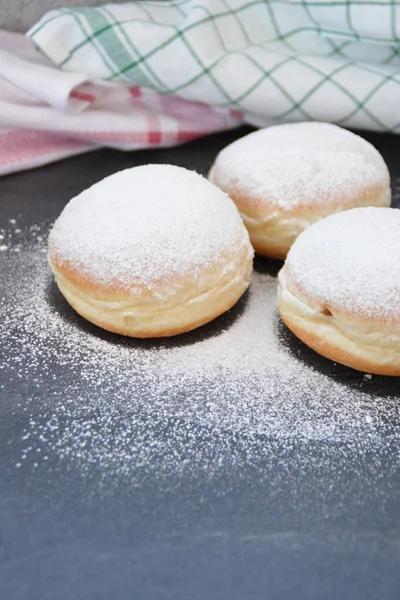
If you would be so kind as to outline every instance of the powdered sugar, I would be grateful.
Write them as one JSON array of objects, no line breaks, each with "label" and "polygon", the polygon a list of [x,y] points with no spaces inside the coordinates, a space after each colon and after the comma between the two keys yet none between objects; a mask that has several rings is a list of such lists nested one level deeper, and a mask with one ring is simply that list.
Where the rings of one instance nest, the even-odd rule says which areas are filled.
[{"label": "powdered sugar", "polygon": [[225,191],[234,189],[238,193],[249,194],[253,200],[269,207],[277,207],[287,210],[300,206],[323,206],[331,203],[336,205],[337,209],[357,206],[357,201],[386,188],[388,203],[390,198],[388,169],[378,151],[369,143],[357,135],[333,125],[322,123],[298,123],[272,127],[254,132],[236,141],[223,150],[218,156],[213,167],[211,179]]},{"label": "powdered sugar", "polygon": [[362,316],[394,321],[399,324],[400,316],[400,209],[365,207],[344,212],[326,218],[313,225],[300,235],[290,250],[285,268],[288,272],[290,281],[309,299],[334,310],[351,310]]},{"label": "powdered sugar", "polygon": [[267,263],[260,263],[248,293],[234,310],[212,324],[188,335],[171,340],[144,342],[125,339],[105,333],[79,318],[58,293],[46,263],[45,242],[40,231],[22,233],[21,239],[34,238],[21,243],[6,232],[6,236],[13,248],[19,247],[22,252],[4,252],[4,276],[0,282],[0,335],[3,353],[1,376],[4,391],[12,384],[13,396],[4,398],[24,423],[22,438],[23,450],[15,464],[27,469],[45,468],[50,458],[78,465],[83,476],[89,477],[95,466],[108,475],[127,476],[132,487],[140,473],[155,470],[159,478],[206,469],[210,472],[243,461],[250,465],[260,451],[265,462],[272,441],[278,437],[289,454],[294,441],[346,442],[367,453],[373,446],[390,444],[394,434],[388,425],[398,419],[398,402],[395,396],[396,386],[389,383],[384,397],[376,393],[378,378],[367,380],[360,374],[335,368],[333,364],[317,357],[288,334],[280,322],[276,310],[276,279]]},{"label": "powdered sugar", "polygon": [[68,261],[83,274],[106,286],[116,283],[121,287],[137,293],[137,286],[156,291],[160,281],[170,280],[219,262],[222,270],[226,267],[224,255],[231,255],[232,248],[242,248],[245,244],[249,245],[248,236],[234,205],[226,195],[198,174],[172,165],[148,165],[119,172],[92,186],[69,203],[56,223],[50,237],[50,251],[56,254],[59,261]]}]

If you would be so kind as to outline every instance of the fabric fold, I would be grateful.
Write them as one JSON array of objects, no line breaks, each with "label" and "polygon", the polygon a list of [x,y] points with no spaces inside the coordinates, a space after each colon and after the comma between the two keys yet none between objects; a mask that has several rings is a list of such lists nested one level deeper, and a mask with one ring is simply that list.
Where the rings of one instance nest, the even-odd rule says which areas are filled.
[{"label": "fabric fold", "polygon": [[241,111],[248,121],[264,124],[275,121],[325,120],[347,127],[399,132],[400,123],[398,108],[400,101],[400,64],[399,53],[400,13],[398,5],[389,0],[334,2],[318,0],[173,0],[168,2],[133,2],[89,8],[71,8],[51,11],[27,34],[42,52],[65,71],[84,73],[89,77],[131,83],[152,88],[156,91],[190,100],[199,100],[215,107]]},{"label": "fabric fold", "polygon": [[87,74],[63,72],[40,55],[23,35],[0,32],[0,175],[37,166],[87,151],[102,147],[130,150],[175,145],[210,133],[237,126],[242,122],[241,115],[227,111],[218,111],[204,104],[165,96],[154,91],[124,83],[98,81],[89,81]]},{"label": "fabric fold", "polygon": [[[173,145],[247,122],[260,127],[279,122],[318,120],[331,122],[346,127],[399,133],[400,127],[400,14],[398,6],[390,0],[334,2],[321,0],[171,0],[167,2],[132,2],[88,8],[64,8],[48,12],[28,33],[28,38],[0,31],[0,174],[49,162],[70,154],[104,146],[126,150]],[[26,145],[18,158],[17,141]]]}]

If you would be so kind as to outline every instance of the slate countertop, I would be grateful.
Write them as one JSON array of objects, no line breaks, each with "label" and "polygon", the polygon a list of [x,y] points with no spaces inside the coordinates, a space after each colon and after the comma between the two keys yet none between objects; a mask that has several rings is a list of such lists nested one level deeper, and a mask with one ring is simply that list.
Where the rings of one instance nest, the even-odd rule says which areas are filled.
[{"label": "slate countertop", "polygon": [[[163,459],[150,469],[132,464],[132,471],[119,476],[96,463],[84,467],[66,454],[49,453],[47,461],[19,465],[27,443],[24,438],[32,415],[37,415],[36,432],[49,416],[39,406],[51,402],[46,385],[30,401],[29,375],[25,380],[13,376],[9,369],[0,370],[0,557],[0,597],[9,600],[86,600],[133,599],[144,600],[233,599],[398,600],[400,584],[400,513],[399,424],[392,400],[400,391],[398,379],[377,378],[364,384],[360,375],[330,364],[288,337],[297,358],[353,390],[357,386],[370,390],[368,411],[377,403],[384,418],[384,398],[392,398],[385,430],[388,443],[364,449],[335,439],[306,439],[293,436],[289,443],[278,436],[261,436],[251,444],[259,450],[248,457],[245,433],[232,438],[221,468],[196,470],[194,445],[202,442],[200,436],[180,451],[180,459],[189,468],[170,475],[168,482],[156,475]],[[106,175],[126,167],[151,162],[171,162],[206,173],[217,151],[247,129],[203,139],[179,148],[131,153],[103,150],[0,179],[0,228],[16,217],[20,229],[29,228],[35,223],[51,223],[71,197]],[[386,158],[393,177],[394,204],[398,205],[400,137],[365,133]],[[73,375],[54,365],[57,378],[52,387],[62,386]],[[1,283],[16,275],[7,271],[7,263],[0,255]],[[54,293],[54,311],[69,311],[60,297]],[[6,344],[0,363],[9,366],[13,358]],[[256,263],[257,272],[274,270],[259,258]],[[228,464],[231,451],[236,456],[238,468]],[[121,423],[112,421],[121,436]],[[229,318],[221,323],[228,329]]]}]

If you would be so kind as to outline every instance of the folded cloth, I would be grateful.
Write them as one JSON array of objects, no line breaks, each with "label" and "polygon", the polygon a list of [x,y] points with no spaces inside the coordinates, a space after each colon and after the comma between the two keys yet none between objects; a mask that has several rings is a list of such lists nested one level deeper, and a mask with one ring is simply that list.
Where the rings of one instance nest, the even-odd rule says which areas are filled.
[{"label": "folded cloth", "polygon": [[355,0],[170,0],[158,2],[131,2],[94,8],[66,8],[49,12],[28,33],[29,38],[0,31],[0,174],[32,167],[103,146],[130,149],[171,145],[246,122],[259,126],[282,121],[323,120],[350,127],[398,132],[400,127],[400,12],[397,3],[390,0],[363,2]]},{"label": "folded cloth", "polygon": [[234,127],[241,123],[241,115],[234,111],[214,109],[202,103],[189,101],[164,95],[137,85],[94,80],[83,72],[67,72],[57,68],[37,50],[25,36],[8,32],[0,31],[0,175],[37,166],[104,146],[126,150],[173,145],[224,129]]},{"label": "folded cloth", "polygon": [[28,34],[39,49],[64,71],[112,81],[125,81],[189,100],[199,100],[216,107],[241,111],[247,121],[261,125],[273,121],[323,120],[350,127],[398,132],[400,127],[400,60],[399,56],[400,24],[399,3],[392,0],[246,0],[171,0],[158,2],[131,2],[94,8],[72,8],[51,11]]}]

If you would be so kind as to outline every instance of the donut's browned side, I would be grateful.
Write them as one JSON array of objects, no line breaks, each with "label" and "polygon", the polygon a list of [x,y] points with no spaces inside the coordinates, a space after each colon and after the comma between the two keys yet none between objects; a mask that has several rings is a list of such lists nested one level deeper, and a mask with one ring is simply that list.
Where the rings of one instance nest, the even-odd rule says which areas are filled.
[{"label": "donut's browned side", "polygon": [[[293,311],[290,305],[285,302],[282,295],[278,293],[278,307],[281,318],[288,328],[304,343],[309,347],[321,355],[335,362],[365,373],[369,373],[377,375],[394,376],[400,376],[400,353],[393,359],[389,362],[385,360],[385,349],[377,349],[374,355],[375,359],[372,360],[366,357],[362,347],[356,345],[349,340],[347,344],[345,339],[343,344],[338,344],[333,340],[333,336],[316,334],[313,330],[314,326],[312,319],[305,318]],[[382,322],[373,323],[379,333],[382,329]]]},{"label": "donut's browned side", "polygon": [[390,195],[388,186],[384,185],[370,189],[366,188],[356,197],[350,197],[339,198],[335,202],[329,201],[322,205],[317,201],[313,204],[309,198],[307,204],[298,204],[290,209],[281,209],[272,203],[268,203],[266,199],[261,200],[255,196],[251,196],[238,186],[224,189],[235,203],[241,215],[250,237],[251,242],[256,253],[272,258],[285,259],[296,238],[308,227],[318,220],[338,212],[358,207],[371,206],[386,207],[390,205]]},{"label": "donut's browned side", "polygon": [[[142,338],[172,336],[192,330],[213,320],[234,306],[246,290],[250,281],[252,270],[252,252],[248,244],[239,249],[232,249],[232,255],[223,257],[223,262],[209,265],[202,271],[200,281],[197,274],[190,273],[178,280],[166,279],[158,282],[157,294],[137,284],[133,293],[122,288],[118,281],[111,285],[105,286],[84,274],[76,267],[60,260],[50,245],[49,254],[49,262],[54,274],[59,289],[70,305],[84,318],[105,330],[127,336]],[[223,270],[227,263],[233,268]]]}]

